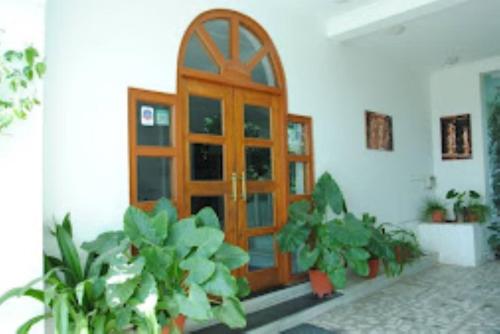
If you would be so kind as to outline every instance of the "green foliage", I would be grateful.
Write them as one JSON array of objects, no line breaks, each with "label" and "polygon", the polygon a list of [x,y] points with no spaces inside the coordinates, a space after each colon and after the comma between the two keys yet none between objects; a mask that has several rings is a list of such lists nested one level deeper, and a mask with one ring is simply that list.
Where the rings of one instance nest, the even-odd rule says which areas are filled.
[{"label": "green foliage", "polygon": [[485,222],[489,217],[490,212],[490,208],[485,204],[481,202],[481,195],[477,192],[473,190],[466,191],[462,192],[458,192],[454,189],[452,189],[447,192],[446,199],[454,201],[453,206],[455,214],[456,220],[460,222],[464,221],[466,217],[471,217],[471,215],[477,216],[479,222]]},{"label": "green foliage", "polygon": [[[161,199],[150,214],[130,206],[125,213],[123,231],[105,232],[92,241],[83,243],[81,248],[88,253],[85,265],[81,260],[72,238],[73,232],[69,215],[65,216],[63,224],[56,224],[54,233],[60,252],[59,256],[45,256],[45,276],[23,287],[10,290],[0,298],[0,304],[13,297],[27,296],[42,301],[49,312],[29,320],[19,328],[19,333],[27,333],[33,324],[45,318],[54,317],[55,332],[60,334],[121,333],[134,326],[140,334],[158,334],[165,325],[174,333],[178,331],[173,320],[180,314],[198,321],[217,319],[234,329],[246,326],[245,314],[239,298],[247,295],[250,291],[247,279],[233,277],[231,271],[245,265],[249,259],[248,254],[240,248],[225,243],[216,214],[210,209],[204,209],[196,216],[178,221],[176,210],[168,200]],[[45,292],[32,287],[41,282],[45,283]]]},{"label": "green foliage", "polygon": [[499,222],[495,222],[491,224],[488,228],[491,232],[491,234],[488,239],[488,243],[498,259],[500,259],[500,224]]},{"label": "green foliage", "polygon": [[37,98],[36,87],[40,79],[42,79],[46,71],[46,66],[44,62],[39,60],[40,56],[36,48],[30,46],[23,50],[4,50],[0,49],[0,132],[10,125],[16,119],[26,119],[28,113],[36,106],[41,103]]},{"label": "green foliage", "polygon": [[447,211],[445,203],[439,199],[435,198],[427,198],[424,202],[420,211],[420,219],[425,222],[426,221],[430,221],[432,217],[432,214],[436,212],[442,212],[445,216]]},{"label": "green foliage", "polygon": [[497,88],[498,92],[492,102],[488,105],[489,113],[487,125],[488,129],[488,143],[489,163],[491,195],[491,199],[496,212],[497,214],[500,210],[500,88]]},{"label": "green foliage", "polygon": [[347,212],[344,198],[338,185],[329,174],[325,173],[319,179],[314,189],[312,203],[305,201],[293,203],[289,208],[289,221],[280,232],[277,237],[281,250],[288,252],[298,251],[298,264],[303,270],[318,269],[326,273],[331,281],[338,288],[345,287],[346,277],[345,265],[360,275],[368,276],[368,266],[367,261],[370,255],[363,247],[367,246],[371,236],[371,232],[364,223],[352,214]]},{"label": "green foliage", "polygon": [[399,269],[395,267],[392,269],[401,272],[404,268],[404,266],[412,262],[419,257],[423,255],[423,253],[417,240],[415,233],[407,230],[392,226],[389,224],[384,224],[383,227],[387,232],[391,241],[391,246],[395,253],[396,259],[397,264],[398,262]]}]

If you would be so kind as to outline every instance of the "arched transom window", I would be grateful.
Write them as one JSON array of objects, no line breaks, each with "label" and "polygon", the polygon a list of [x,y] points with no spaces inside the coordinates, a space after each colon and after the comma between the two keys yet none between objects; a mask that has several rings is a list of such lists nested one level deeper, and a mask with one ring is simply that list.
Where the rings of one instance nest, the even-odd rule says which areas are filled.
[{"label": "arched transom window", "polygon": [[204,14],[194,21],[187,32],[180,52],[179,67],[184,74],[203,74],[209,76],[219,76],[229,81],[277,88],[283,88],[282,71],[278,56],[270,38],[264,30],[251,19],[240,14],[229,11],[219,11],[215,10]]}]

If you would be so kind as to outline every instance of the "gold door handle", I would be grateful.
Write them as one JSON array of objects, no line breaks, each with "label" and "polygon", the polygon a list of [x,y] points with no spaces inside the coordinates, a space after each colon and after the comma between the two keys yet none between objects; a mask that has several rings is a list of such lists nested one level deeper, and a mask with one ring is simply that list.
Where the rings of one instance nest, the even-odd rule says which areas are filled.
[{"label": "gold door handle", "polygon": [[231,180],[232,178],[232,200],[236,202],[237,200],[237,175],[234,171],[232,174]]},{"label": "gold door handle", "polygon": [[241,180],[242,182],[242,199],[246,201],[247,199],[247,186],[246,173],[244,172],[242,172]]}]

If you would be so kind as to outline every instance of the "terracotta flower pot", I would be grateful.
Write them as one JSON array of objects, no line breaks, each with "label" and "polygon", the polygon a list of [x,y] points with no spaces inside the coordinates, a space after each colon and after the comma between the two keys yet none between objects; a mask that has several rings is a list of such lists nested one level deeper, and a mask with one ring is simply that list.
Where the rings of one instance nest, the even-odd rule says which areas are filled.
[{"label": "terracotta flower pot", "polygon": [[326,295],[331,295],[335,291],[334,287],[326,274],[318,270],[309,270],[309,277],[313,292],[320,298],[322,298]]},{"label": "terracotta flower pot", "polygon": [[373,258],[368,261],[369,269],[369,273],[368,277],[369,279],[373,279],[376,277],[377,277],[379,271],[380,261],[378,258]]},{"label": "terracotta flower pot", "polygon": [[[185,317],[185,316],[181,314],[182,315],[178,315],[174,320],[181,333],[183,332],[186,318]],[[168,326],[163,328],[162,334],[169,334],[170,332]]]},{"label": "terracotta flower pot", "polygon": [[444,222],[445,220],[445,216],[444,212],[440,211],[434,211],[431,216],[433,222],[437,223]]},{"label": "terracotta flower pot", "polygon": [[467,213],[464,218],[465,222],[479,222],[480,219],[478,215],[473,213]]},{"label": "terracotta flower pot", "polygon": [[402,264],[406,262],[411,256],[410,250],[405,247],[398,245],[394,247],[394,249],[396,260],[397,263]]}]

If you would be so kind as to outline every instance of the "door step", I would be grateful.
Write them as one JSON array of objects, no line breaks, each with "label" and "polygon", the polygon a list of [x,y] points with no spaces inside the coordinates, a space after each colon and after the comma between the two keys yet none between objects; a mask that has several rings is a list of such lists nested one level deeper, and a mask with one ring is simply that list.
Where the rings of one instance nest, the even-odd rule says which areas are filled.
[{"label": "door step", "polygon": [[395,278],[388,278],[381,274],[376,278],[370,280],[356,276],[349,277],[347,287],[331,297],[320,299],[312,295],[309,282],[272,292],[268,294],[247,300],[243,302],[247,315],[248,326],[244,329],[231,330],[224,326],[214,322],[207,324],[203,327],[189,323],[186,328],[186,333],[211,334],[239,333],[260,334],[295,333],[300,334],[317,333],[313,331],[301,331],[305,326],[300,326],[317,316],[338,306],[344,305],[365,297],[393,284],[399,280],[429,269],[437,263],[437,254],[430,254],[422,257],[406,267],[402,275]]}]

